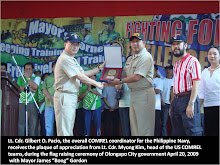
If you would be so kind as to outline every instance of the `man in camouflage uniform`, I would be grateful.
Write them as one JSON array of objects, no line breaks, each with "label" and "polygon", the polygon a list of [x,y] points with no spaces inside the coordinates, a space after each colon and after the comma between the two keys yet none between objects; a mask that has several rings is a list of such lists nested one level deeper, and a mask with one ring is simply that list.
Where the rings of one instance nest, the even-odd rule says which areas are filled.
[{"label": "man in camouflage uniform", "polygon": [[[109,18],[105,21],[103,21],[103,24],[105,24],[105,28],[99,32],[98,33],[98,44],[104,44],[102,45],[110,44],[110,41],[114,40],[120,37],[120,34],[114,30],[115,25],[115,21],[113,19]],[[103,36],[103,34],[106,29],[107,34],[104,34]]]}]

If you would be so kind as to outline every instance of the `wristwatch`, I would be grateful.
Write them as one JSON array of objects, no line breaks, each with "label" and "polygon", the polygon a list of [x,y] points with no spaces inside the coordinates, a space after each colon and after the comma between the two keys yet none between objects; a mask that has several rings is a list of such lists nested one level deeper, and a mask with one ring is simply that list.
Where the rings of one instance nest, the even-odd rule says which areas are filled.
[{"label": "wristwatch", "polygon": [[123,84],[122,80],[120,79],[119,83],[122,84]]},{"label": "wristwatch", "polygon": [[189,101],[188,104],[194,105],[194,102],[193,101]]}]

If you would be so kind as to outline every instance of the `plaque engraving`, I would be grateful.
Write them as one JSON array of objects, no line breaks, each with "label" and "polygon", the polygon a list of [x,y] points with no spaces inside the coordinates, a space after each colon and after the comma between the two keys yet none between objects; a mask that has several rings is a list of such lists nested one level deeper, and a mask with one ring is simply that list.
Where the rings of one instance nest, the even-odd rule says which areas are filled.
[{"label": "plaque engraving", "polygon": [[108,71],[108,75],[114,76],[116,74],[116,70],[112,69]]}]

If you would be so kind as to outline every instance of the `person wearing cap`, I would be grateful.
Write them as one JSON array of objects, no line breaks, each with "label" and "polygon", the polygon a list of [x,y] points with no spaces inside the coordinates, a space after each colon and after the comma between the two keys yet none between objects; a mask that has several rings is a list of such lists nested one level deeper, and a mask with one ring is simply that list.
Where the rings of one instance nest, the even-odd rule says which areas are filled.
[{"label": "person wearing cap", "polygon": [[144,36],[140,33],[135,33],[130,37],[131,44],[131,48],[134,54],[128,57],[124,69],[123,67],[122,79],[115,79],[111,82],[109,82],[109,85],[115,85],[120,84],[127,83],[130,90],[130,110],[129,114],[130,118],[131,136],[154,136],[155,118],[155,94],[153,86],[154,79],[153,78],[154,68],[154,64],[152,56],[145,48],[145,41]]},{"label": "person wearing cap", "polygon": [[173,136],[201,136],[202,132],[200,114],[200,105],[198,95],[200,83],[201,75],[201,66],[198,60],[194,57],[188,53],[186,51],[188,45],[185,36],[182,34],[177,34],[172,37],[169,43],[171,44],[171,51],[174,56],[178,58],[175,63],[173,71],[174,75],[173,91],[174,97],[171,104],[170,109],[170,113],[173,132]]},{"label": "person wearing cap", "polygon": [[165,68],[166,76],[163,80],[163,87],[161,104],[162,104],[161,111],[161,136],[168,136],[167,129],[167,123],[169,115],[170,99],[171,87],[173,83],[173,65],[168,64]]},{"label": "person wearing cap", "polygon": [[[98,44],[104,44],[102,45],[110,44],[110,41],[112,41],[120,37],[120,34],[114,30],[115,25],[115,21],[113,19],[109,18],[107,20],[102,22],[104,25],[105,23],[105,28],[98,32]],[[107,32],[108,33],[103,35],[104,31],[105,31]]]},{"label": "person wearing cap", "polygon": [[37,70],[34,70],[34,74],[40,77],[42,77],[41,71],[39,69],[35,69]]},{"label": "person wearing cap", "polygon": [[95,43],[91,35],[87,34],[89,33],[89,30],[86,28],[82,28],[80,32],[82,36],[83,37],[82,42],[89,44],[95,44]]},{"label": "person wearing cap", "polygon": [[56,122],[57,130],[57,136],[73,136],[73,131],[75,119],[76,108],[77,102],[80,83],[81,82],[93,85],[101,89],[104,87],[104,84],[91,79],[87,76],[91,76],[103,70],[104,66],[104,63],[98,67],[92,70],[86,71],[84,72],[82,68],[74,57],[74,55],[78,52],[80,44],[80,36],[76,33],[68,33],[65,40],[64,45],[64,50],[59,57],[57,61],[54,74],[55,78],[54,89],[56,90],[54,96],[54,105]]}]

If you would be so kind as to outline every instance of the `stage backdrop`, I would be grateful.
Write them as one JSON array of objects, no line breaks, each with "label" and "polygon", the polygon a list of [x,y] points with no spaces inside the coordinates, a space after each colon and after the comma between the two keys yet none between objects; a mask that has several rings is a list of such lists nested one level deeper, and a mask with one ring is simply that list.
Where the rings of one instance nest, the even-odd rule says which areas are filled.
[{"label": "stage backdrop", "polygon": [[[23,73],[23,65],[28,62],[34,63],[34,68],[41,70],[42,74],[47,72],[52,73],[51,66],[53,61],[57,60],[64,47],[64,40],[67,32],[76,32],[81,36],[80,31],[84,28],[89,30],[88,38],[80,44],[80,50],[75,57],[77,60],[85,70],[91,69],[104,61],[103,52],[103,45],[107,44],[114,45],[120,45],[122,48],[123,58],[123,62],[125,62],[125,58],[132,53],[130,49],[129,38],[134,32],[141,32],[145,37],[147,50],[152,54],[155,64],[161,67],[174,63],[176,59],[170,52],[170,45],[167,43],[172,35],[182,33],[187,36],[188,48],[188,52],[197,57],[200,62],[203,69],[208,66],[207,53],[208,48],[212,45],[219,46],[219,13],[211,13],[207,14],[168,15],[136,16],[93,17],[59,18],[7,19],[1,19],[1,43],[0,47],[1,53],[1,62],[7,63],[7,70],[16,80],[20,75],[11,57],[10,53],[13,54],[18,64],[21,68]],[[111,18],[115,21],[114,34],[110,34],[110,41],[106,43],[104,42],[98,42],[98,32],[103,31],[100,41],[104,41],[107,36],[103,22]]]}]

